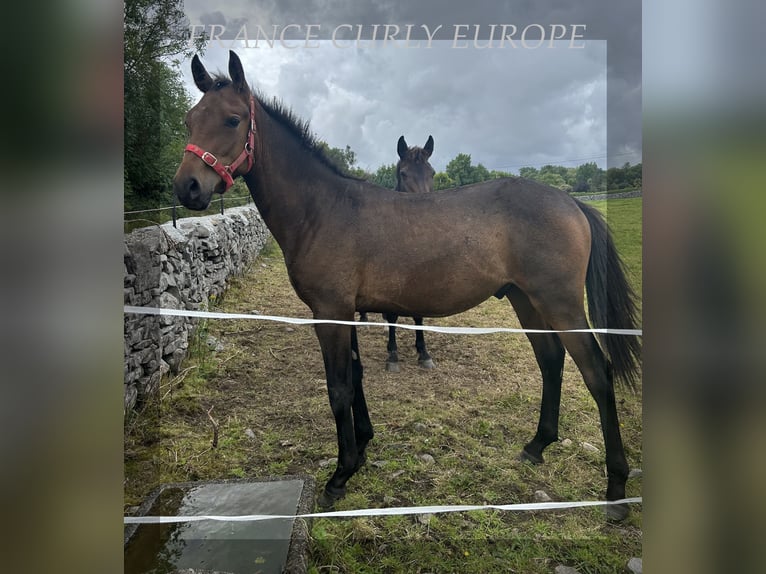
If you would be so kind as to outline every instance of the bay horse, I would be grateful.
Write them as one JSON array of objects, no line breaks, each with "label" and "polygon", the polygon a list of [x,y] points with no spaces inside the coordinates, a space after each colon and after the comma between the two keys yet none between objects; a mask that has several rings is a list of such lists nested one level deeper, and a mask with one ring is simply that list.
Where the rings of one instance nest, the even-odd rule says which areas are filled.
[{"label": "bay horse", "polygon": [[[397,151],[399,159],[396,165],[397,184],[395,190],[404,193],[429,193],[433,191],[433,180],[435,171],[428,161],[433,152],[434,146],[434,139],[430,134],[423,148],[415,146],[409,147],[403,135],[397,141]],[[386,312],[383,316],[386,322],[392,324],[389,328],[387,348],[388,355],[385,366],[387,372],[399,372],[398,346],[396,340],[396,329],[394,325],[398,319],[398,314]],[[423,330],[415,330],[416,341],[415,345],[418,356],[418,364],[421,368],[430,369],[435,367],[433,360],[427,350]],[[421,327],[423,323],[423,317],[413,317],[414,324]]]},{"label": "bay horse", "polygon": [[[326,508],[345,495],[347,482],[366,461],[366,449],[374,434],[363,391],[363,369],[354,320],[355,312],[395,313],[404,316],[443,317],[468,310],[491,296],[509,299],[523,328],[546,331],[527,333],[542,375],[542,399],[536,435],[522,448],[521,458],[542,464],[544,448],[558,439],[559,411],[565,351],[570,353],[598,407],[606,454],[607,502],[623,500],[629,470],[620,433],[615,394],[615,379],[634,386],[639,374],[640,340],[635,334],[600,333],[601,346],[588,327],[583,296],[587,291],[589,315],[595,328],[634,329],[637,321],[637,306],[606,222],[595,209],[574,199],[561,190],[521,178],[497,179],[437,193],[399,193],[344,174],[323,154],[308,127],[279,102],[264,99],[249,88],[239,57],[230,51],[227,76],[211,76],[196,55],[191,61],[194,83],[204,94],[185,116],[190,140],[173,181],[174,192],[185,207],[198,211],[208,206],[214,193],[224,193],[236,177],[242,176],[267,226],[282,249],[292,287],[318,320],[340,320],[344,323],[321,322],[314,325],[324,363],[330,406],[335,420],[338,446],[338,464],[317,502]],[[622,520],[630,513],[626,502],[613,502],[606,505],[607,519]]]}]

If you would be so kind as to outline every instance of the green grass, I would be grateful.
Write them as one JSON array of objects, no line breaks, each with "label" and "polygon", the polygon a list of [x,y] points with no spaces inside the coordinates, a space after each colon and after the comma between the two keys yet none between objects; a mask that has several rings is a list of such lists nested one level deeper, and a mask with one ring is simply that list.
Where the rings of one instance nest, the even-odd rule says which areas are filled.
[{"label": "green grass", "polygon": [[588,202],[603,213],[614,236],[616,246],[627,268],[629,280],[637,294],[641,295],[642,282],[642,197],[625,199],[613,199]]}]

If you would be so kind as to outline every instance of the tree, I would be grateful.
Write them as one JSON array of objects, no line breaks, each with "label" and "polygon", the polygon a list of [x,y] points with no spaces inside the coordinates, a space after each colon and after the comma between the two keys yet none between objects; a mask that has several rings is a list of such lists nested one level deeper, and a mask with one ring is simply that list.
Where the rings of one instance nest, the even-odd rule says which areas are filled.
[{"label": "tree", "polygon": [[184,12],[184,0],[124,0],[124,65],[126,74],[131,74],[147,63],[178,55],[189,57],[196,51],[202,51],[205,41],[198,37],[193,47],[189,43],[190,33],[187,19]]},{"label": "tree", "polygon": [[390,189],[395,189],[397,184],[396,171],[396,164],[390,164],[381,166],[380,166],[376,172],[371,176],[370,181],[377,184]]},{"label": "tree", "polygon": [[490,172],[484,165],[480,164],[473,166],[471,162],[471,156],[468,154],[460,153],[448,163],[446,167],[446,175],[458,186],[484,181],[492,178]]},{"label": "tree", "polygon": [[455,182],[456,186],[462,186],[473,182],[471,164],[471,155],[460,153],[448,163],[446,167],[446,174],[451,180]]},{"label": "tree", "polygon": [[539,173],[537,169],[533,167],[521,167],[519,171],[520,177],[534,180],[538,177]]},{"label": "tree", "polygon": [[124,84],[125,172],[126,207],[150,207],[169,202],[169,189],[176,166],[182,155],[185,139],[184,116],[191,103],[185,91],[177,62],[170,59],[177,56],[190,57],[194,51],[201,51],[203,44],[201,40],[194,46],[189,44],[189,26],[184,14],[182,0],[126,0],[124,4]]},{"label": "tree", "polygon": [[590,162],[578,166],[575,171],[575,180],[573,184],[573,191],[580,192],[594,191],[599,190],[599,185],[602,178],[603,170],[600,169],[595,162]]},{"label": "tree", "polygon": [[451,177],[444,172],[437,172],[434,176],[434,190],[450,189],[456,187],[456,183]]},{"label": "tree", "polygon": [[344,149],[329,146],[325,141],[319,141],[318,146],[324,155],[344,173],[344,174],[369,180],[370,176],[364,169],[355,166],[356,160],[356,155],[349,145],[346,145]]}]

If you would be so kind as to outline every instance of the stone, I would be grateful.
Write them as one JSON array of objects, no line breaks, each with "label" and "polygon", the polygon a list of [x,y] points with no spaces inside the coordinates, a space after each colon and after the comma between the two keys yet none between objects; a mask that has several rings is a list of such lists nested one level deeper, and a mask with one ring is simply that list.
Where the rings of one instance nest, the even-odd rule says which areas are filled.
[{"label": "stone", "polygon": [[571,439],[567,438],[561,441],[561,445],[566,448],[570,448],[571,447],[573,443]]},{"label": "stone", "polygon": [[[243,272],[247,263],[257,255],[270,235],[253,204],[229,209],[226,215],[192,217],[179,220],[177,229],[170,223],[138,229],[125,235],[123,255],[124,263],[124,304],[179,309],[207,309],[206,303],[211,294],[220,295],[225,291],[229,276]],[[148,381],[156,374],[177,373],[188,349],[188,335],[200,321],[170,316],[141,316],[125,314],[125,384],[126,410],[134,408],[132,385],[140,390],[153,385]],[[142,360],[149,369],[141,369]],[[161,348],[164,361],[157,354]]]},{"label": "stone", "polygon": [[420,514],[416,515],[416,519],[420,524],[427,525],[429,524],[431,519],[433,515],[432,513],[422,513],[424,514]]},{"label": "stone", "polygon": [[534,493],[534,498],[535,502],[551,502],[552,500],[550,496],[543,490],[536,490]]},{"label": "stone", "polygon": [[599,453],[599,449],[595,446],[587,442],[581,442],[580,444],[581,448],[587,452],[594,453]]},{"label": "stone", "polygon": [[224,344],[214,336],[208,336],[206,341],[208,348],[216,352],[222,352],[225,348]]},{"label": "stone", "polygon": [[634,469],[631,469],[628,476],[629,479],[637,478],[642,476],[642,469],[638,468]]},{"label": "stone", "polygon": [[421,454],[417,456],[418,459],[427,464],[434,464],[435,460],[433,456],[429,454]]},{"label": "stone", "polygon": [[253,440],[257,437],[256,436],[253,430],[249,428],[248,428],[244,431],[245,437],[246,435],[249,439]]},{"label": "stone", "polygon": [[554,570],[554,574],[580,574],[578,570],[572,567],[563,565],[558,565]]},{"label": "stone", "polygon": [[627,569],[633,574],[642,574],[642,558],[638,557],[633,557],[629,559],[627,565]]}]

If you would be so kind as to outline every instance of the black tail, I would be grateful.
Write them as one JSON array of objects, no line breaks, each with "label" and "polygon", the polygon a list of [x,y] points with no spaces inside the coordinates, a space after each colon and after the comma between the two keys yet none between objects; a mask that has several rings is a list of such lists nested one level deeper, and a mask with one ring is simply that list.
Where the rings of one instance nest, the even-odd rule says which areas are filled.
[{"label": "black tail", "polygon": [[[627,280],[623,262],[616,250],[612,236],[605,220],[598,210],[576,200],[578,206],[587,218],[591,228],[591,253],[587,270],[586,281],[589,314],[593,328],[626,329],[637,329],[637,318],[636,295]],[[638,336],[631,335],[599,334],[599,340],[611,364],[615,378],[628,384],[631,388],[635,389],[641,352],[641,345]]]}]

